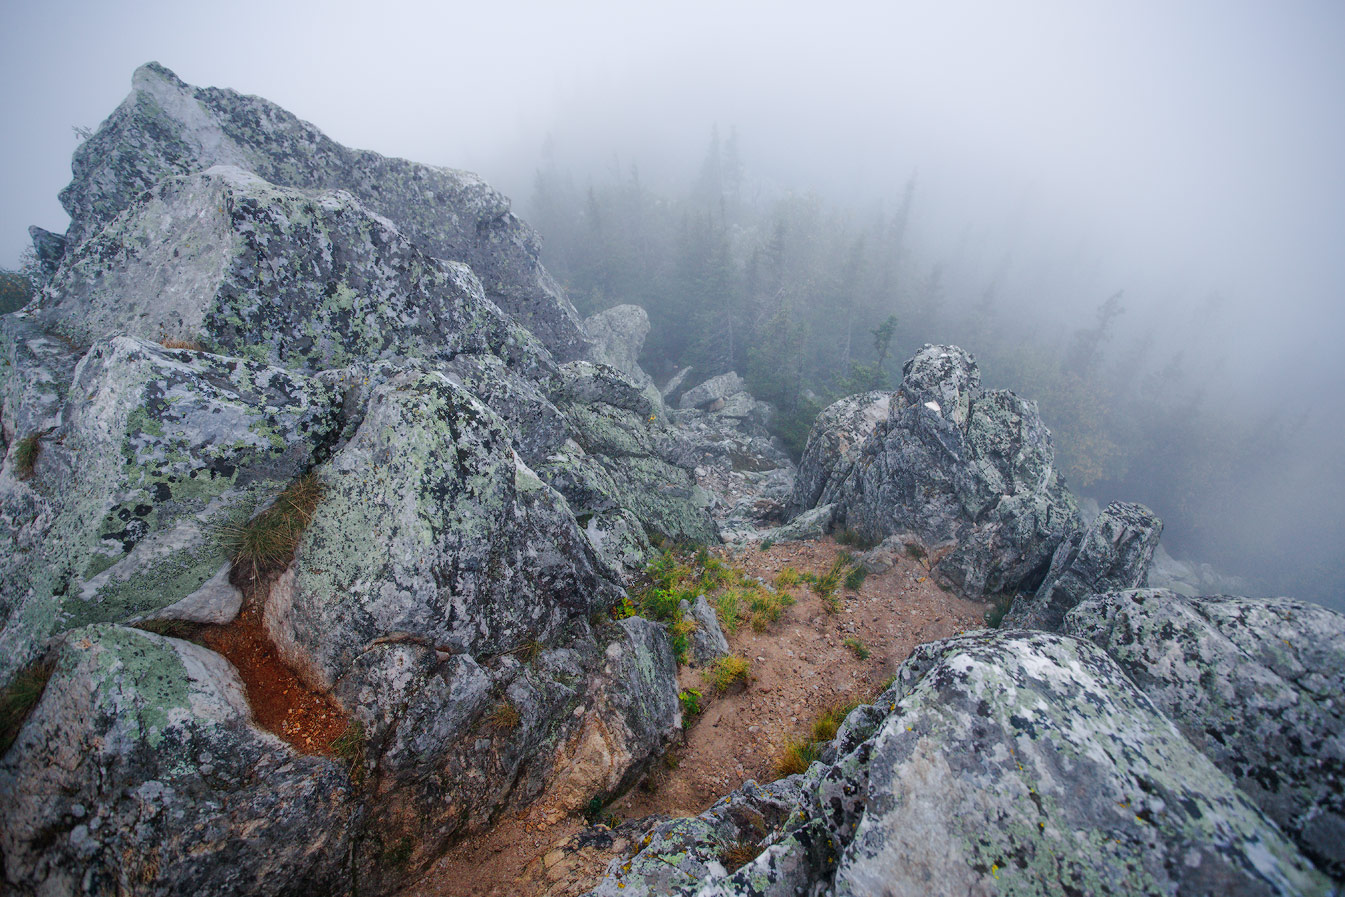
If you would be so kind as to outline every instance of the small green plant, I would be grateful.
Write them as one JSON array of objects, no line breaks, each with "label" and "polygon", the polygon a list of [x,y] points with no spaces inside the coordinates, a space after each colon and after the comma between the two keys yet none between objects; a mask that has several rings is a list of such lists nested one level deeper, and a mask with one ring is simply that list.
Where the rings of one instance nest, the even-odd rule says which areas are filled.
[{"label": "small green plant", "polygon": [[693,618],[679,613],[670,626],[671,644],[677,663],[683,665],[690,661],[691,634],[698,628],[698,622]]},{"label": "small green plant", "polygon": [[748,609],[748,619],[754,631],[763,632],[773,623],[779,620],[785,608],[795,603],[791,595],[772,590],[759,585],[746,593]]},{"label": "small green plant", "polygon": [[827,743],[833,739],[845,719],[860,703],[856,700],[843,703],[833,704],[822,711],[812,724],[810,731],[811,741],[817,743]]},{"label": "small green plant", "polygon": [[726,655],[717,659],[706,673],[706,677],[715,693],[722,695],[739,684],[746,685],[750,679],[750,662],[743,658],[736,655]]},{"label": "small green plant", "polygon": [[855,637],[848,637],[844,639],[843,644],[853,652],[858,659],[863,660],[868,659],[871,653],[863,641]]},{"label": "small green plant", "polygon": [[774,584],[777,589],[789,588],[799,584],[804,580],[799,571],[791,566],[785,566],[776,576],[774,580]]},{"label": "small green plant", "polygon": [[532,664],[541,654],[545,646],[539,641],[534,639],[525,642],[506,653],[510,654],[518,658],[525,663]]},{"label": "small green plant", "polygon": [[703,698],[702,692],[696,689],[689,688],[681,691],[678,696],[684,716],[689,717],[694,717],[700,714],[703,710],[702,702]]},{"label": "small green plant", "polygon": [[905,545],[905,552],[907,556],[917,561],[923,562],[927,556],[925,550],[918,544],[912,542]]},{"label": "small green plant", "polygon": [[30,666],[18,673],[10,684],[0,692],[0,756],[6,752],[16,739],[29,714],[41,698],[55,666],[49,662],[40,662]]},{"label": "small green plant", "polygon": [[628,596],[623,595],[621,599],[610,608],[609,615],[611,619],[616,620],[624,619],[636,615],[637,609]]},{"label": "small green plant", "polygon": [[29,479],[34,473],[36,463],[42,449],[41,445],[42,433],[33,433],[18,440],[15,444],[13,452],[14,473],[19,480]]},{"label": "small green plant", "polygon": [[775,544],[774,539],[768,538],[761,541],[758,546],[760,551],[769,551]]},{"label": "small green plant", "polygon": [[621,822],[614,813],[606,812],[605,803],[601,796],[595,796],[589,800],[580,813],[589,825],[603,824],[613,828]]},{"label": "small green plant", "polygon": [[820,751],[815,744],[799,739],[791,739],[785,745],[775,764],[775,770],[778,776],[782,777],[805,772],[812,763],[820,758]]},{"label": "small green plant", "polygon": [[861,563],[851,568],[845,577],[844,584],[846,588],[855,591],[860,589],[868,574],[868,571]]},{"label": "small green plant", "polygon": [[504,733],[513,731],[519,726],[521,719],[519,711],[511,701],[504,699],[497,703],[486,716],[486,724],[488,728],[497,733]]},{"label": "small green plant", "polygon": [[728,872],[733,872],[755,859],[764,849],[758,842],[750,840],[740,840],[734,843],[724,846],[719,855],[720,862]]},{"label": "small green plant", "polygon": [[334,755],[349,766],[354,767],[360,764],[363,758],[363,751],[364,733],[362,724],[358,721],[352,721],[347,726],[344,731],[331,742],[330,749]]},{"label": "small green plant", "polygon": [[243,523],[226,525],[223,530],[233,565],[251,574],[255,581],[284,569],[293,558],[296,547],[324,494],[324,486],[316,474],[309,473],[290,484],[269,508]]},{"label": "small green plant", "polygon": [[732,634],[736,632],[742,621],[743,613],[739,594],[735,591],[731,591],[716,596],[713,602],[721,625],[725,632]]},{"label": "small green plant", "polygon": [[835,560],[826,574],[816,578],[812,585],[813,590],[824,599],[831,598],[841,583],[846,573],[846,569],[849,565],[850,559],[846,553],[842,552]]}]

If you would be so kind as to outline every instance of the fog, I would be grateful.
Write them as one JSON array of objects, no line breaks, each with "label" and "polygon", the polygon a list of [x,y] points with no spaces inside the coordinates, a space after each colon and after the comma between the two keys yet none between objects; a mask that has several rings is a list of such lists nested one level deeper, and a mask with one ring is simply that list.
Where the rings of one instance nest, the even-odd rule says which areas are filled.
[{"label": "fog", "polygon": [[696,176],[713,126],[737,135],[748,188],[759,199],[808,194],[859,214],[895,209],[913,177],[912,254],[943,269],[949,306],[970,306],[994,281],[1000,321],[1025,333],[1067,333],[1089,324],[1102,300],[1122,290],[1126,309],[1111,340],[1118,350],[1149,334],[1161,356],[1182,355],[1189,381],[1213,414],[1289,427],[1287,445],[1230,500],[1211,500],[1200,532],[1170,530],[1166,539],[1261,584],[1345,609],[1340,511],[1345,500],[1343,338],[1345,328],[1345,6],[1335,2],[1221,2],[897,4],[681,3],[295,4],[234,3],[207,12],[182,3],[141,3],[133,13],[103,4],[23,5],[9,11],[0,60],[7,88],[0,265],[18,265],[29,223],[62,232],[67,222],[55,195],[67,183],[76,127],[93,128],[126,96],[134,67],[157,59],[189,83],[264,95],[351,146],[477,171],[509,195],[527,218],[539,167],[563,168],[579,186],[625,176],[634,165],[650,190],[675,192]]}]

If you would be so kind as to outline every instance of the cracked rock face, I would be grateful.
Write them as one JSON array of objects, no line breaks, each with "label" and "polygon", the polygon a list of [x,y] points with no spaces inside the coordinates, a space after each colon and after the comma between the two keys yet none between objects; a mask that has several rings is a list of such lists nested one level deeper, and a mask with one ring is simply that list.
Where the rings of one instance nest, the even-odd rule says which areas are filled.
[{"label": "cracked rock face", "polygon": [[1130,589],[1144,585],[1162,530],[1162,522],[1147,508],[1136,503],[1113,502],[1093,519],[1085,529],[1075,531],[1057,548],[1046,577],[1034,596],[1016,599],[1000,628],[1032,628],[1058,632],[1066,613],[1093,594]]},{"label": "cracked rock face", "polygon": [[1112,656],[1135,684],[1321,868],[1338,879],[1345,879],[1345,668],[1345,617],[1317,605],[1286,598],[1262,599],[1222,596],[1188,598],[1167,590],[1132,590],[1093,596],[1066,615],[1063,631],[1096,643]]},{"label": "cracked rock face", "polygon": [[131,93],[94,134],[77,149],[73,160],[74,178],[60,198],[73,223],[66,235],[67,252],[95,233],[165,177],[198,173],[217,165],[240,167],[279,187],[321,191],[337,189],[348,192],[373,213],[388,220],[427,256],[468,264],[484,284],[488,298],[516,318],[562,360],[585,356],[590,349],[574,308],[540,263],[537,235],[511,212],[509,200],[471,173],[415,163],[338,145],[312,126],[266,100],[225,89],[191,87],[159,64],[150,63],[135,71]]},{"label": "cracked rock face", "polygon": [[969,354],[955,346],[926,346],[904,366],[902,387],[896,393],[869,393],[842,400],[822,413],[811,434],[799,469],[793,504],[797,511],[835,502],[838,519],[874,541],[898,533],[914,533],[932,548],[943,547],[934,575],[965,597],[982,597],[1039,587],[1059,543],[1080,526],[1077,508],[1054,464],[1054,447],[1034,405],[1005,390],[983,391],[978,368]]},{"label": "cracked rock face", "polygon": [[44,695],[0,765],[0,837],[8,882],[19,893],[197,895],[334,893],[343,887],[353,805],[350,777],[334,759],[300,755],[275,737],[254,727],[238,674],[220,656],[196,645],[106,623],[72,631],[60,648]]},{"label": "cracked rock face", "polygon": [[[975,633],[920,646],[901,667],[896,681],[875,704],[852,712],[826,754],[801,777],[799,792],[787,817],[753,838],[763,853],[732,875],[703,861],[718,835],[704,814],[698,828],[683,826],[691,843],[652,843],[627,866],[614,866],[594,894],[636,893],[716,895],[998,893],[1031,894],[1331,894],[1332,886],[1202,752],[1198,751],[1101,650],[1086,642],[1051,634],[1020,631]],[[661,865],[687,870],[681,878],[663,871]]]}]

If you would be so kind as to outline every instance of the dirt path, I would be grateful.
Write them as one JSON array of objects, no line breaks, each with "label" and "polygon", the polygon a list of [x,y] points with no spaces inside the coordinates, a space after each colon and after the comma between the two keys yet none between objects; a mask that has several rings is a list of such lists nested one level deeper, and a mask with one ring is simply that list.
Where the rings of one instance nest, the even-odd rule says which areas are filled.
[{"label": "dirt path", "polygon": [[[805,584],[788,590],[797,600],[769,630],[759,633],[745,625],[728,637],[731,650],[751,661],[752,683],[742,692],[712,699],[686,733],[684,743],[671,754],[675,765],[657,768],[642,784],[608,808],[619,819],[636,820],[652,814],[694,816],[748,779],[760,782],[776,778],[774,766],[787,740],[805,733],[819,713],[836,704],[871,698],[916,645],[980,627],[985,606],[961,599],[936,587],[919,561],[903,558],[888,573],[868,576],[858,590],[839,588],[840,612],[828,613],[821,599]],[[612,832],[571,819],[549,828],[524,816],[508,815],[488,834],[465,842],[435,863],[402,897],[573,897],[593,887],[611,858],[632,852],[641,832],[633,822]],[[784,567],[824,574],[842,549],[830,538],[821,541],[775,545],[764,551],[754,547],[719,552],[734,565],[770,584]],[[679,676],[680,685],[711,695],[700,670],[684,666]]]}]

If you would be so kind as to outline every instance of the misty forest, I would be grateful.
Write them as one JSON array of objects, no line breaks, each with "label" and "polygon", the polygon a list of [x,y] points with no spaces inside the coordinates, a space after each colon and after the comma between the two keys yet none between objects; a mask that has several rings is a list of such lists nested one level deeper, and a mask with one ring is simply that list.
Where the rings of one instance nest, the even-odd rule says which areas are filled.
[{"label": "misty forest", "polygon": [[910,4],[621,4],[265,5],[243,0],[226,15],[167,4],[14,9],[0,56],[10,108],[0,242],[0,893],[94,897],[691,897],[977,895],[1341,895],[1345,880],[1345,452],[1345,167],[1345,12],[1332,3]]}]

